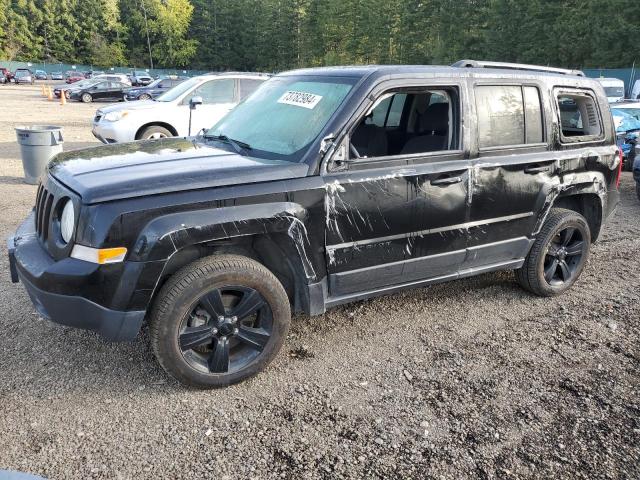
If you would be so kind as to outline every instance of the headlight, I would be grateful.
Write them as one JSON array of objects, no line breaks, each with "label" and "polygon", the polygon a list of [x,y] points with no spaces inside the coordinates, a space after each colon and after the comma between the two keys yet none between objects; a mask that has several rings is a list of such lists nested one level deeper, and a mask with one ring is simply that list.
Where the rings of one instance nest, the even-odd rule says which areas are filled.
[{"label": "headlight", "polygon": [[62,212],[60,220],[60,226],[61,234],[62,238],[65,243],[69,243],[72,238],[75,225],[75,213],[73,203],[71,200],[67,200]]},{"label": "headlight", "polygon": [[128,115],[128,111],[124,110],[126,111],[116,111],[107,113],[104,117],[104,120],[111,122],[115,122],[120,120],[126,116]]}]

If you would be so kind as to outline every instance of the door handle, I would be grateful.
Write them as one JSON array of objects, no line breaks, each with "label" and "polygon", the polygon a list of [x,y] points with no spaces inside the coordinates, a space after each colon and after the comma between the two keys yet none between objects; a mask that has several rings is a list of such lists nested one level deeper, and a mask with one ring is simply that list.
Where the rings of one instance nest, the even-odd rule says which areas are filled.
[{"label": "door handle", "polygon": [[436,179],[430,181],[431,185],[438,186],[450,185],[454,184],[459,183],[463,180],[460,176],[455,176],[453,177],[448,177]]},{"label": "door handle", "polygon": [[535,166],[529,166],[524,169],[525,174],[533,174],[550,171],[550,166],[543,166],[537,165]]}]

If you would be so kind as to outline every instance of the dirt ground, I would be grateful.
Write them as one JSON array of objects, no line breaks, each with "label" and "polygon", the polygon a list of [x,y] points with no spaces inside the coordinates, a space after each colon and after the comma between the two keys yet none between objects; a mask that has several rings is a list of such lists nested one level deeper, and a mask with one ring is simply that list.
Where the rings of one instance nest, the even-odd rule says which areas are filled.
[{"label": "dirt ground", "polygon": [[[629,173],[622,178],[622,203],[595,246],[588,266],[576,286],[563,297],[541,300],[519,289],[510,272],[491,274],[374,299],[334,309],[320,317],[296,316],[284,349],[269,369],[248,382],[218,391],[190,391],[169,380],[153,359],[146,330],[134,343],[109,344],[93,333],[61,327],[39,318],[20,284],[10,284],[6,254],[0,262],[0,468],[26,471],[53,479],[254,478],[621,479],[640,479],[640,288],[640,208]],[[69,104],[63,107],[40,98],[38,87],[0,86],[0,235],[9,236],[32,207],[36,187],[24,185],[13,126],[20,124],[46,123],[64,126],[67,150],[93,142],[89,127],[96,105]]]}]

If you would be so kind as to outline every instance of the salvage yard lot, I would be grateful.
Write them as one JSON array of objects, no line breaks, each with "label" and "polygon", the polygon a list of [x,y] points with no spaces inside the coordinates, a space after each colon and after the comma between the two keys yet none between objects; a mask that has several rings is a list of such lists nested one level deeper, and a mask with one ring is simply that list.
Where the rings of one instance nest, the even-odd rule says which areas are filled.
[{"label": "salvage yard lot", "polygon": [[[2,255],[0,279],[0,467],[31,472],[53,479],[120,478],[374,478],[640,478],[640,329],[637,321],[640,311],[640,207],[629,172],[622,175],[622,203],[593,249],[589,265],[573,289],[560,298],[536,298],[519,289],[510,273],[497,273],[401,293],[330,310],[322,317],[295,316],[283,353],[258,377],[227,389],[207,392],[186,389],[169,380],[153,358],[146,330],[134,343],[108,344],[94,334],[51,324],[38,317],[22,286],[10,283],[6,255]],[[97,105],[69,104],[64,107],[41,98],[38,87],[0,86],[0,200],[2,237],[10,235],[32,207],[37,187],[24,184],[13,127],[20,124],[56,124],[64,128],[66,150],[96,143],[89,126]]]}]

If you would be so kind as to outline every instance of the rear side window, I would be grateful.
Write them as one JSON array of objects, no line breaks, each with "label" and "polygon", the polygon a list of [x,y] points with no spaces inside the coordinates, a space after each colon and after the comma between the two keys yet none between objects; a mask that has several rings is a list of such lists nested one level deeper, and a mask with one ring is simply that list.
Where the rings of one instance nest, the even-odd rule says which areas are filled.
[{"label": "rear side window", "polygon": [[479,148],[509,146],[540,143],[544,141],[544,133],[542,111],[539,92],[538,88],[531,86],[503,85],[483,85],[475,87],[476,105],[477,109]]},{"label": "rear side window", "polygon": [[227,79],[222,79],[209,81],[200,86],[192,93],[191,97],[197,96],[201,96],[204,104],[229,103],[234,103],[235,80],[229,78]]},{"label": "rear side window", "polygon": [[596,104],[594,97],[587,91],[572,91],[570,92],[559,92],[557,95],[558,108],[560,116],[561,132],[561,142],[566,143],[592,141],[601,138],[603,133],[602,122]]},{"label": "rear side window", "polygon": [[240,97],[240,101],[247,97],[257,89],[263,82],[262,80],[250,79],[239,79]]}]

